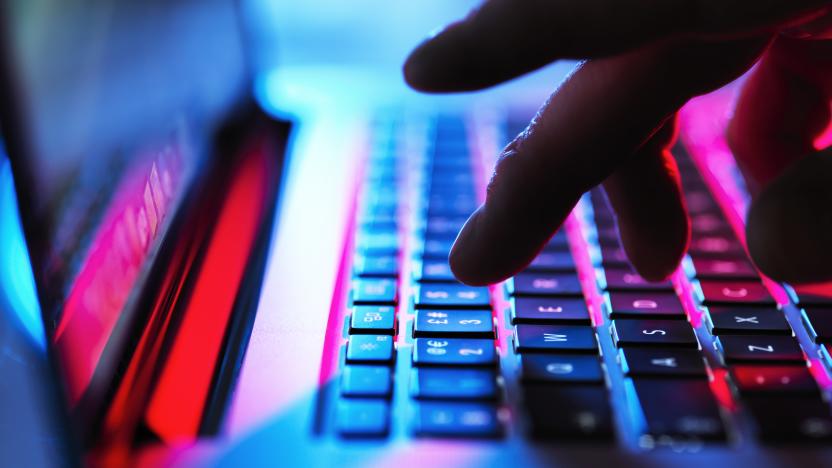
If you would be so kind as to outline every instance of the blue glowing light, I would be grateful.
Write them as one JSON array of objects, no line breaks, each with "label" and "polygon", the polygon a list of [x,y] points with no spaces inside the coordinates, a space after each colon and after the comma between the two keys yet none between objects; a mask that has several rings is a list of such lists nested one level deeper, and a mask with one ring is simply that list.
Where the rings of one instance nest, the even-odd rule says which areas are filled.
[{"label": "blue glowing light", "polygon": [[17,209],[17,201],[10,164],[0,148],[0,309],[4,321],[10,321],[21,327],[34,344],[45,350],[46,341],[39,303],[37,297],[33,275]]}]

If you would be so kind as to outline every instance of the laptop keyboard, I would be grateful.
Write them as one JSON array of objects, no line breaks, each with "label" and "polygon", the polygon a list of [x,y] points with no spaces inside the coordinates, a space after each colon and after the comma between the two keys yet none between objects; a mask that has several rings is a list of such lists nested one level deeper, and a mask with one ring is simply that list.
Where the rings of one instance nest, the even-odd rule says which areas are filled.
[{"label": "laptop keyboard", "polygon": [[[460,118],[444,116],[432,122],[422,147],[405,144],[396,125],[383,126],[376,132],[357,205],[344,335],[340,337],[341,367],[330,403],[324,407],[333,432],[344,438],[434,437],[439,438],[531,438],[537,440],[598,440],[646,450],[660,446],[697,448],[707,441],[726,444],[828,441],[832,438],[832,417],[827,401],[829,346],[832,341],[832,303],[808,294],[805,309],[779,304],[750,262],[741,243],[693,163],[681,148],[676,153],[693,225],[690,252],[672,281],[648,283],[632,270],[620,244],[612,212],[601,190],[586,194],[571,217],[527,269],[502,284],[490,288],[465,286],[455,281],[448,265],[448,254],[458,230],[480,202],[482,173],[471,147],[471,131]],[[523,128],[508,124],[504,134],[513,135]],[[802,301],[798,292],[791,302]]]}]

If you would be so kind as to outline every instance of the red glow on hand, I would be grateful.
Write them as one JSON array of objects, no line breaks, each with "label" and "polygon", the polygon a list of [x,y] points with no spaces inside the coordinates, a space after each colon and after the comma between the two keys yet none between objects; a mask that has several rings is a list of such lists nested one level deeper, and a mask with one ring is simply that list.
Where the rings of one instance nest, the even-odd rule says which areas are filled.
[{"label": "red glow on hand", "polygon": [[832,146],[832,119],[828,126],[814,141],[814,147],[819,150],[822,150],[831,146]]}]

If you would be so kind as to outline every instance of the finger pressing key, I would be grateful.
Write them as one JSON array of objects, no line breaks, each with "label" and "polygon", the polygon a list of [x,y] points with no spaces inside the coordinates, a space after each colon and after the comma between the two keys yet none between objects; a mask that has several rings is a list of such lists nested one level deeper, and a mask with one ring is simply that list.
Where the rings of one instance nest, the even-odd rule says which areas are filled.
[{"label": "finger pressing key", "polygon": [[642,277],[651,281],[664,280],[675,270],[685,252],[690,234],[690,225],[683,200],[678,170],[668,147],[675,141],[676,121],[675,117],[668,120],[666,124],[624,164],[615,171],[603,184],[605,190],[617,217],[621,240],[630,262]]}]

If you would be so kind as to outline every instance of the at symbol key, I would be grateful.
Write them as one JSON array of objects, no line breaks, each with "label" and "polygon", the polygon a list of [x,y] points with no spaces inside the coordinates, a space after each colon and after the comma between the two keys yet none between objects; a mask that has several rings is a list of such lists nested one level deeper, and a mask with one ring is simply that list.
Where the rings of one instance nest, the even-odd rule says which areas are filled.
[{"label": "at symbol key", "polygon": [[414,340],[413,353],[413,364],[418,367],[423,366],[492,366],[496,364],[497,355],[493,340],[481,339],[435,338],[418,338]]}]

